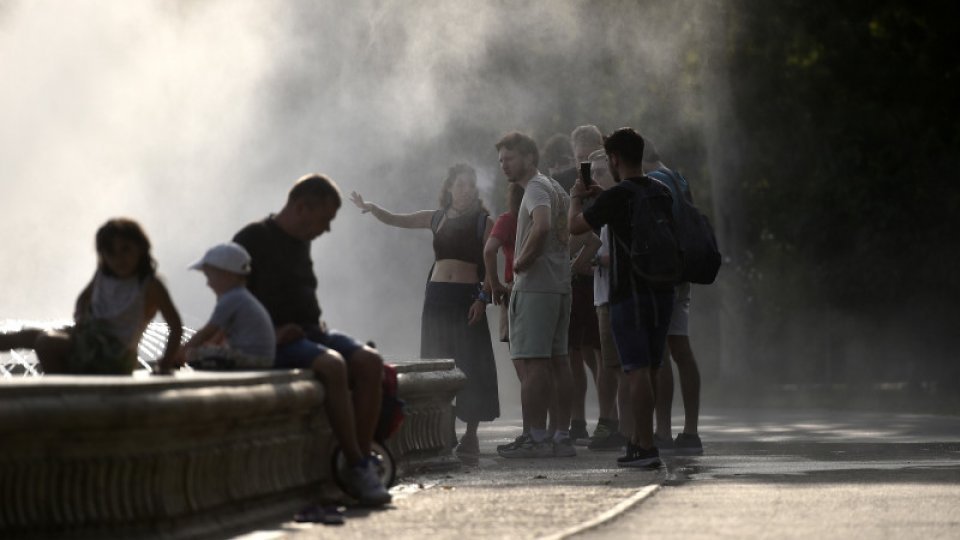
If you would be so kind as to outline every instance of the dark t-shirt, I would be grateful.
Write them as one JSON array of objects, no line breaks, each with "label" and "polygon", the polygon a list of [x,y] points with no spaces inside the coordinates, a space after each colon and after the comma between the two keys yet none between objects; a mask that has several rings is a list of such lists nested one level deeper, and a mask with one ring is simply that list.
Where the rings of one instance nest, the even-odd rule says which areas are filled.
[{"label": "dark t-shirt", "polygon": [[318,328],[321,312],[316,293],[317,282],[310,253],[310,243],[291,236],[282,230],[272,215],[263,220],[249,224],[236,234],[233,239],[247,250],[251,257],[251,271],[247,281],[247,288],[264,305],[276,327],[291,323],[297,324],[306,329]]},{"label": "dark t-shirt", "polygon": [[566,192],[569,193],[572,187],[577,181],[579,173],[578,169],[575,166],[574,168],[570,168],[560,172],[553,176],[553,178],[557,183],[561,185]]},{"label": "dark t-shirt", "polygon": [[[614,270],[611,277],[610,303],[617,303],[630,297],[634,291],[631,284],[633,281],[637,292],[647,291],[647,284],[637,277],[631,281],[629,247],[632,243],[631,224],[631,203],[633,192],[623,183],[628,182],[640,183],[653,181],[645,177],[624,179],[622,182],[604,191],[597,197],[592,205],[583,211],[583,217],[592,228],[598,229],[604,225],[609,226],[612,245],[610,250],[611,256],[611,265]],[[656,183],[669,195],[669,189],[660,182]],[[670,209],[665,209],[669,216]],[[670,290],[671,286],[663,289]]]}]

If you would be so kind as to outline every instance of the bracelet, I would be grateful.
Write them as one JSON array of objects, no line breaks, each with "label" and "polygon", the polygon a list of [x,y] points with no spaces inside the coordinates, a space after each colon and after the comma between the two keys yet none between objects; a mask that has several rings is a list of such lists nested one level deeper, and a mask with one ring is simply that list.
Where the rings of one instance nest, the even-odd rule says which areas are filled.
[{"label": "bracelet", "polygon": [[485,304],[491,304],[492,300],[487,292],[481,289],[476,296],[476,300],[480,301]]}]

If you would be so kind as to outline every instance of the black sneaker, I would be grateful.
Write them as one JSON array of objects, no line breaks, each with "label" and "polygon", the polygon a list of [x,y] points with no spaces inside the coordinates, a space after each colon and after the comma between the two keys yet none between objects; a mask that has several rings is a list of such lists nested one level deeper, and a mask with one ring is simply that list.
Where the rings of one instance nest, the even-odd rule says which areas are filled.
[{"label": "black sneaker", "polygon": [[628,440],[618,431],[610,431],[605,437],[601,438],[596,437],[592,438],[588,446],[588,449],[598,451],[618,451],[628,444]]},{"label": "black sneaker", "polygon": [[582,420],[573,420],[571,423],[569,433],[570,439],[575,442],[580,439],[586,440],[590,438],[590,436],[586,428],[586,422]]},{"label": "black sneaker", "polygon": [[661,456],[670,456],[675,454],[675,443],[669,436],[665,437],[655,434],[653,440],[654,444],[658,449]]},{"label": "black sneaker", "polygon": [[696,455],[698,456],[703,454],[703,449],[701,441],[697,434],[680,433],[676,438],[675,443],[675,454],[690,456]]},{"label": "black sneaker", "polygon": [[530,440],[530,435],[527,433],[521,433],[515,440],[509,443],[503,444],[497,446],[497,451],[499,452],[505,450],[511,450],[521,445]]},{"label": "black sneaker", "polygon": [[636,445],[628,443],[626,455],[617,459],[618,467],[643,468],[656,468],[661,467],[662,463],[659,457],[659,451],[655,445],[649,449],[644,449]]}]

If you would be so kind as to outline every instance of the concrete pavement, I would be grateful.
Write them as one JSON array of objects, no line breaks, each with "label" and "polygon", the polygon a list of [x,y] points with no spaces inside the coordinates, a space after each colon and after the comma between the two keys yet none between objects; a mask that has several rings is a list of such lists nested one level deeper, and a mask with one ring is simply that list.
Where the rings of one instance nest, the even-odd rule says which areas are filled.
[{"label": "concrete pavement", "polygon": [[893,537],[960,538],[960,417],[795,409],[785,411],[751,410],[710,411],[701,421],[705,455],[699,458],[665,458],[665,467],[655,471],[618,469],[615,464],[616,453],[599,453],[580,448],[578,457],[537,460],[508,460],[496,456],[495,447],[520,432],[515,422],[500,422],[481,428],[481,459],[477,465],[446,473],[426,473],[402,480],[392,508],[370,512],[348,509],[344,526],[278,524],[247,536],[246,540],[333,538],[538,538],[674,538]]}]

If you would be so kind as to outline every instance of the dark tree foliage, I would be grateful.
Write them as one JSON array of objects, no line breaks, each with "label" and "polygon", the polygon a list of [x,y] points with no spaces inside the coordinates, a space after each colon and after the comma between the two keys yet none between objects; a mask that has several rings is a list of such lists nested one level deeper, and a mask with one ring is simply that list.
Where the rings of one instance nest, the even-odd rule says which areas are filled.
[{"label": "dark tree foliage", "polygon": [[960,165],[960,69],[955,26],[960,14],[960,3],[853,0],[828,2],[745,0],[729,13],[731,74],[736,112],[744,132],[742,177],[749,216],[749,247],[762,263],[782,270],[780,277],[801,296],[866,309],[893,308],[905,301],[942,298],[945,306],[960,297],[960,190],[955,179]]}]

